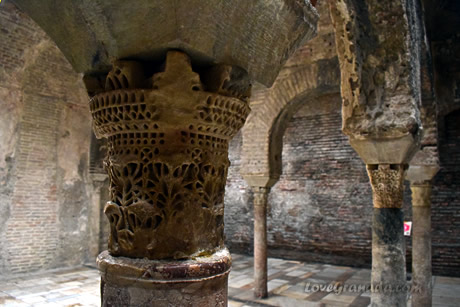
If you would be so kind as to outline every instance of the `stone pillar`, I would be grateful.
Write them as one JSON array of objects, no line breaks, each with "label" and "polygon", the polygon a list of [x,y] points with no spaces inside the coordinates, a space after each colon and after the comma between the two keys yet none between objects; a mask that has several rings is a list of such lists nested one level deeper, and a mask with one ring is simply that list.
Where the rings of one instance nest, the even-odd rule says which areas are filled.
[{"label": "stone pillar", "polygon": [[91,262],[95,261],[97,257],[100,252],[100,237],[102,229],[101,228],[101,208],[101,189],[103,188],[105,180],[107,180],[107,175],[103,174],[91,174],[91,181],[88,185],[88,190],[91,191],[91,202],[89,220],[89,255]]},{"label": "stone pillar", "polygon": [[439,169],[438,165],[411,165],[406,178],[410,181],[412,194],[412,221],[413,225],[412,236],[412,283],[414,291],[412,293],[412,306],[418,306],[427,307],[432,306],[432,266],[431,261],[432,257],[431,246],[431,201],[432,179]]},{"label": "stone pillar", "polygon": [[219,65],[206,69],[199,74],[193,71],[189,57],[185,53],[169,50],[164,67],[150,67],[145,63],[126,61],[115,62],[106,79],[105,89],[92,98],[90,104],[96,135],[108,138],[108,149],[105,167],[108,172],[110,184],[110,200],[104,209],[111,226],[108,251],[99,255],[98,264],[102,278],[102,301],[104,306],[227,306],[227,280],[232,258],[224,245],[224,204],[223,199],[228,165],[228,142],[243,125],[249,112],[248,99],[251,86],[245,70],[227,65]]},{"label": "stone pillar", "polygon": [[412,211],[413,221],[412,244],[412,284],[416,290],[412,295],[412,305],[415,306],[427,307],[432,305],[432,285],[431,256],[431,202],[430,198],[431,194],[431,182],[423,184],[411,184],[412,198]]},{"label": "stone pillar", "polygon": [[254,195],[254,268],[254,296],[257,298],[264,298],[268,296],[267,285],[267,209],[267,200],[270,189],[265,187],[254,187],[252,188]]},{"label": "stone pillar", "polygon": [[[374,207],[373,212],[372,237],[372,266],[371,285],[380,289],[372,293],[372,306],[406,306],[406,291],[404,291],[406,284],[405,255],[405,242],[403,234],[403,213],[402,209],[403,199],[403,184],[405,172],[407,166],[403,164],[380,164],[376,165],[367,165],[367,169],[373,192],[373,203]],[[400,291],[387,291],[391,288],[399,287]]]},{"label": "stone pillar", "polygon": [[[421,98],[420,81],[420,65],[422,34],[422,18],[420,14],[419,1],[412,0],[376,1],[341,0],[328,2],[331,9],[331,16],[336,33],[336,42],[341,71],[342,115],[342,131],[349,136],[351,146],[355,149],[367,166],[373,192],[374,207],[373,212],[372,283],[390,287],[406,287],[405,272],[402,202],[404,171],[419,147],[422,129],[419,106]],[[389,291],[382,290],[372,293],[371,306],[406,306],[406,291]]]},{"label": "stone pillar", "polygon": [[[98,261],[102,274],[103,305],[127,306],[132,305],[213,306],[226,305],[226,282],[231,260],[223,242],[223,199],[228,163],[228,142],[242,126],[249,111],[248,100],[250,85],[247,75],[268,87],[272,85],[283,65],[297,48],[316,35],[318,13],[309,1],[276,0],[192,1],[140,0],[134,5],[128,1],[61,1],[59,6],[53,1],[11,0],[41,26],[62,51],[76,72],[83,73],[86,88],[92,99],[90,104],[95,132],[101,137],[108,137],[107,170],[109,174],[111,200],[105,210],[111,225],[109,252],[101,254]],[[57,28],[54,16],[61,16],[66,11]],[[168,56],[163,66],[165,52]]]},{"label": "stone pillar", "polygon": [[267,249],[267,221],[268,197],[271,187],[279,180],[279,174],[275,173],[267,174],[253,174],[243,173],[243,177],[251,188],[254,196],[253,202],[254,208],[254,297],[259,298],[266,298],[268,294],[267,284],[268,280]]}]

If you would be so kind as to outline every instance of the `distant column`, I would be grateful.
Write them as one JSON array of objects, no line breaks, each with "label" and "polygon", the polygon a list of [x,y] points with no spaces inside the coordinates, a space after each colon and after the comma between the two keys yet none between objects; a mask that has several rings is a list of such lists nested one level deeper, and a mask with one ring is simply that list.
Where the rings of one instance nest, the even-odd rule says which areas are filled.
[{"label": "distant column", "polygon": [[267,200],[270,188],[264,187],[252,187],[254,195],[254,296],[258,298],[264,298],[268,296],[267,285],[267,232]]},{"label": "distant column", "polygon": [[412,282],[414,290],[412,294],[412,306],[428,307],[432,306],[432,274],[431,223],[431,203],[432,179],[439,169],[438,165],[411,166],[408,172],[407,179],[410,181],[412,194],[412,221],[413,225],[412,236]]}]

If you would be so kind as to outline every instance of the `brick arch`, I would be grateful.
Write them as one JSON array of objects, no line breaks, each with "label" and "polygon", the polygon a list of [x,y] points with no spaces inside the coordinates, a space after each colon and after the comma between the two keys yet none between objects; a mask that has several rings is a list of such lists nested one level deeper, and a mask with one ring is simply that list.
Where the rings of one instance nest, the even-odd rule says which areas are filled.
[{"label": "brick arch", "polygon": [[280,112],[273,124],[272,128],[269,132],[269,166],[273,173],[278,178],[282,173],[282,159],[283,137],[288,124],[297,111],[307,104],[314,104],[319,97],[330,94],[339,94],[339,87],[328,86],[326,87],[321,87],[301,93],[286,105]]},{"label": "brick arch", "polygon": [[284,77],[278,79],[271,89],[255,89],[251,105],[252,112],[243,129],[243,143],[242,174],[250,185],[256,185],[252,180],[257,178],[257,182],[270,181],[266,183],[257,183],[257,185],[271,185],[275,183],[281,172],[281,161],[282,139],[286,126],[293,114],[304,104],[312,101],[321,95],[340,92],[340,75],[337,57],[320,60],[312,64],[296,70]]}]

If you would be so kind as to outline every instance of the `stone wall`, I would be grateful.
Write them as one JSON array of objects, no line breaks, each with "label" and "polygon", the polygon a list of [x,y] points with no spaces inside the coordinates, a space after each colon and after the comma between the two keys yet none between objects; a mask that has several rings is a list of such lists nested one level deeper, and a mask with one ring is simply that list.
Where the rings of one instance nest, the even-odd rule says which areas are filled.
[{"label": "stone wall", "polygon": [[59,50],[33,22],[7,1],[0,6],[0,207],[2,213],[0,219],[0,276],[66,266],[75,266],[87,261],[88,223],[89,187],[87,183],[87,171],[90,125],[86,94],[79,75],[75,74]]}]

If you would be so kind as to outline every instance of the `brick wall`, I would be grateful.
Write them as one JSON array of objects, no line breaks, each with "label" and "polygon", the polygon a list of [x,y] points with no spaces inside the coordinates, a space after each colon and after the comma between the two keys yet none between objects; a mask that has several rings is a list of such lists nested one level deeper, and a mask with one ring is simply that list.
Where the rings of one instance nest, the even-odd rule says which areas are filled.
[{"label": "brick wall", "polygon": [[[284,135],[282,160],[283,167],[282,176],[269,195],[268,239],[271,255],[313,261],[321,261],[333,263],[363,265],[370,261],[371,235],[367,217],[371,215],[372,206],[371,201],[372,197],[367,175],[362,161],[348,144],[347,138],[341,133],[341,100],[339,94],[319,98],[314,101],[306,101],[304,106],[291,120]],[[252,223],[252,218],[235,217],[240,222],[246,222],[238,226],[227,216],[227,240],[231,248],[247,251],[251,250],[252,230],[246,232],[247,224]],[[226,205],[227,215],[243,210],[252,213],[252,204],[244,204],[240,201],[240,210],[234,208],[229,210],[228,205],[235,207],[238,202],[234,197]],[[227,195],[233,195],[234,183],[240,181],[236,178],[230,178],[231,184],[227,185]],[[241,194],[246,196],[240,200],[253,199],[245,188]],[[231,159],[239,154],[230,153],[231,169],[235,161]],[[240,150],[237,146],[231,148],[231,152]],[[235,225],[237,230],[228,229]],[[232,239],[236,234],[238,240]],[[245,234],[244,238],[238,234]]]},{"label": "brick wall", "polygon": [[[283,171],[279,182],[272,188],[269,198],[268,232],[269,254],[274,256],[320,262],[369,267],[371,262],[371,235],[372,193],[364,163],[349,145],[347,138],[341,133],[341,101],[339,95],[329,95],[314,101],[306,101],[304,107],[298,111],[288,124],[283,141]],[[459,215],[460,183],[460,138],[459,113],[446,119],[447,133],[440,145],[442,169],[436,178],[433,193],[433,270],[435,274],[460,276],[460,268],[458,255],[460,251]],[[241,160],[241,138],[237,137],[232,142],[230,148],[230,159],[232,163],[230,168],[225,200],[226,204],[225,215],[227,243],[231,250],[252,254],[253,234],[252,194],[239,173]],[[410,189],[406,183],[404,208],[406,220],[411,220]],[[407,249],[408,271],[411,267],[411,237],[406,237]]]},{"label": "brick wall", "polygon": [[[271,217],[269,225],[269,240],[273,249],[281,250],[287,247],[308,260],[360,265],[370,261],[370,242],[371,236],[369,218],[372,212],[372,194],[363,162],[349,145],[347,139],[341,131],[340,95],[325,97],[316,101],[309,101],[291,120],[285,133],[283,143],[283,173],[279,181],[273,188],[269,198]],[[314,105],[321,105],[323,109],[318,109]]]},{"label": "brick wall", "polygon": [[86,94],[79,75],[75,73],[57,48],[35,24],[7,1],[0,6],[0,110],[0,135],[2,139],[0,147],[0,209],[2,213],[0,220],[0,273],[2,277],[13,274],[80,264],[88,260],[87,247],[88,235],[87,226],[90,221],[87,213],[89,201],[86,175],[88,156],[90,125]]},{"label": "brick wall", "polygon": [[460,172],[460,110],[451,113],[445,117],[445,121],[441,122],[442,127],[439,136],[439,145],[441,169],[434,179],[434,183],[432,201],[432,233],[433,255],[433,268],[437,271],[447,275],[460,276]]},{"label": "brick wall", "polygon": [[228,170],[227,182],[224,200],[225,200],[225,212],[224,217],[226,241],[227,246],[232,250],[248,253],[252,253],[253,239],[253,223],[252,196],[249,187],[241,175],[242,149],[242,132],[240,131],[229,144],[229,159],[231,164]]}]

